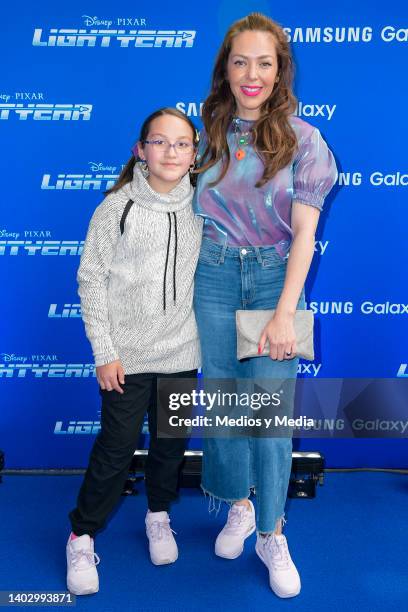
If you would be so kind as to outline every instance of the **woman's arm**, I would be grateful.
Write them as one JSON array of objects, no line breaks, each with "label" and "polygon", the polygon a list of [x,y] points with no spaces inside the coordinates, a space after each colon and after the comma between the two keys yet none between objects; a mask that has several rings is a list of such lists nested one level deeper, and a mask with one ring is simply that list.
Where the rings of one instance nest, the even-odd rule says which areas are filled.
[{"label": "woman's arm", "polygon": [[293,239],[288,260],[284,286],[274,316],[265,328],[261,336],[259,346],[259,352],[262,352],[267,339],[269,339],[270,349],[270,358],[281,360],[289,358],[285,353],[291,353],[290,358],[296,355],[296,340],[294,326],[294,317],[301,292],[308,274],[313,256],[315,243],[315,235],[320,213],[318,208],[294,201],[292,208],[291,225],[293,233]]},{"label": "woman's arm", "polygon": [[292,208],[291,225],[293,233],[293,240],[289,254],[285,281],[282,293],[278,303],[277,310],[282,314],[290,314],[294,315],[302,289],[309,271],[314,252],[315,242],[315,234],[320,214],[320,211],[316,207],[308,206],[298,202],[294,202]]},{"label": "woman's arm", "polygon": [[291,226],[293,233],[293,239],[288,260],[285,281],[281,296],[278,303],[275,315],[265,328],[261,337],[259,351],[262,353],[267,337],[271,345],[270,354],[271,358],[280,360],[293,357],[296,353],[296,341],[294,327],[294,317],[298,301],[308,273],[312,259],[314,250],[316,228],[325,198],[333,186],[337,178],[337,170],[334,157],[317,128],[313,128],[307,133],[310,127],[302,123],[304,132],[299,141],[299,147],[293,169],[294,175],[293,185],[294,189],[291,217]]}]

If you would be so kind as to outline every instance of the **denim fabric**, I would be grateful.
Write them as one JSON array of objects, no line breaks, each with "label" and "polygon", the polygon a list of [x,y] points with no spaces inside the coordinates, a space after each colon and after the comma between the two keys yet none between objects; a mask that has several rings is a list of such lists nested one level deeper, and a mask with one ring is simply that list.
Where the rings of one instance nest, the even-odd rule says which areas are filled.
[{"label": "denim fabric", "polygon": [[[263,378],[296,379],[298,358],[283,361],[273,360],[269,357],[259,357],[238,361],[236,355],[236,336],[235,311],[239,309],[275,309],[281,293],[286,273],[287,258],[282,258],[273,247],[235,247],[223,246],[204,237],[195,278],[194,306],[201,344],[203,376],[207,378]],[[274,531],[277,519],[283,517],[291,468],[292,438],[271,438],[247,437],[242,438],[213,438],[203,440],[203,461],[202,488],[213,497],[229,502],[248,497],[251,489],[255,489],[257,501],[257,528],[261,533]],[[305,309],[305,302],[303,289],[297,308]]]}]

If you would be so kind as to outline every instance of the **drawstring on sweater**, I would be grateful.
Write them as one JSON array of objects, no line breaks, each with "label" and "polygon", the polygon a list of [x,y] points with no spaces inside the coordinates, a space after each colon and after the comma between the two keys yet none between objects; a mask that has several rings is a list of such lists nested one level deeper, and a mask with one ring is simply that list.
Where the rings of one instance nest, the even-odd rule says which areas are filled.
[{"label": "drawstring on sweater", "polygon": [[177,220],[176,215],[177,214],[173,213],[174,217],[175,229],[175,239],[174,254],[173,275],[173,300],[175,304],[176,302],[176,270],[177,248],[178,244],[177,225]]},{"label": "drawstring on sweater", "polygon": [[176,263],[178,242],[177,227],[177,218],[175,212],[171,213],[167,213],[169,224],[169,229],[167,247],[165,266],[164,272],[163,285],[163,310],[166,311],[166,285],[167,271],[169,255],[171,238],[172,226],[171,215],[173,215],[174,221],[174,230],[175,236],[174,251],[173,274],[173,300],[176,304]]}]

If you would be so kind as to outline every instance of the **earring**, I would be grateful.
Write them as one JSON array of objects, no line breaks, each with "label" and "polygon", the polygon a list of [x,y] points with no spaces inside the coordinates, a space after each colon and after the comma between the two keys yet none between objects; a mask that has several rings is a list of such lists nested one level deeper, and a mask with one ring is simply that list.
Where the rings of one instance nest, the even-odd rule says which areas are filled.
[{"label": "earring", "polygon": [[147,178],[149,175],[149,171],[147,163],[144,159],[140,162],[140,169],[142,174],[144,178]]},{"label": "earring", "polygon": [[194,163],[190,165],[189,168],[189,172],[191,173],[193,172],[195,168],[195,164]]}]

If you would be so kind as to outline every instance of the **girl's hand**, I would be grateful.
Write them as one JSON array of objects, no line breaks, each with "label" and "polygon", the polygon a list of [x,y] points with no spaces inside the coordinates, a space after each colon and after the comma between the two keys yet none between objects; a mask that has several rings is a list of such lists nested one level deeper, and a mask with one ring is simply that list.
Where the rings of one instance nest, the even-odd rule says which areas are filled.
[{"label": "girl's hand", "polygon": [[260,355],[263,350],[267,340],[269,340],[270,348],[270,358],[276,360],[293,359],[296,355],[296,339],[294,325],[294,315],[289,314],[276,313],[265,327],[260,338],[258,349]]},{"label": "girl's hand", "polygon": [[123,389],[119,386],[125,383],[125,375],[124,370],[120,361],[117,360],[111,363],[101,366],[96,367],[96,373],[97,379],[101,389],[109,391],[115,390],[123,395]]}]

